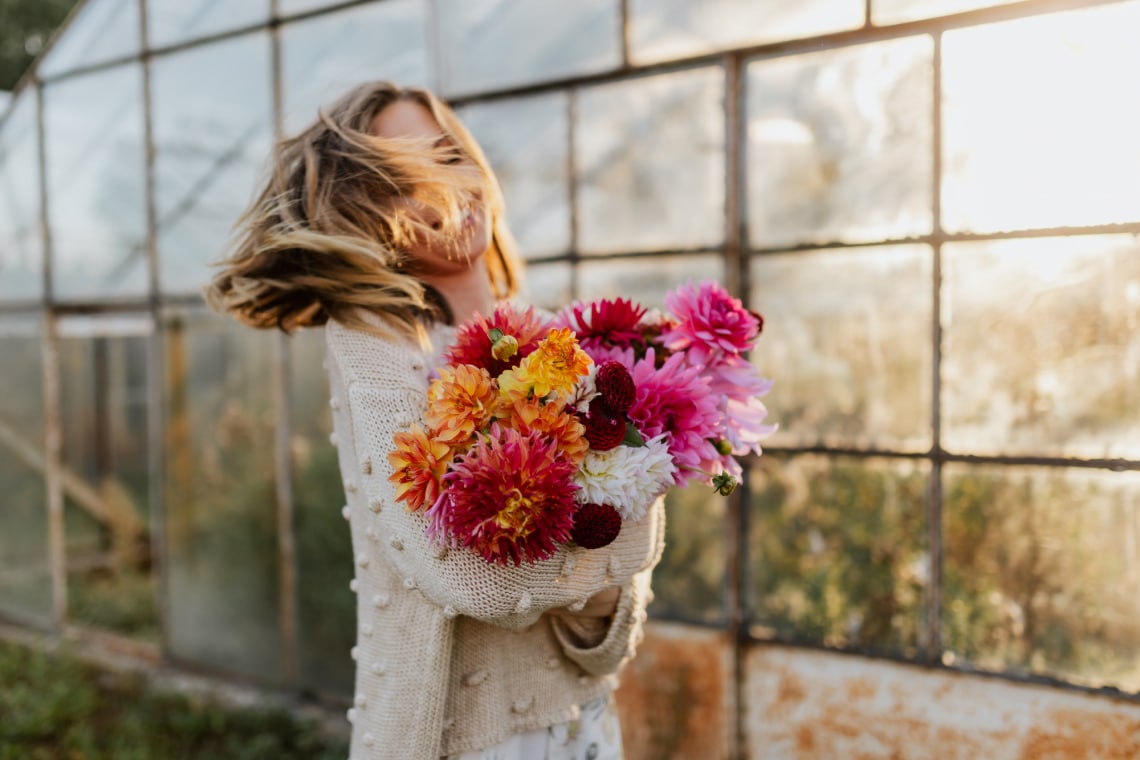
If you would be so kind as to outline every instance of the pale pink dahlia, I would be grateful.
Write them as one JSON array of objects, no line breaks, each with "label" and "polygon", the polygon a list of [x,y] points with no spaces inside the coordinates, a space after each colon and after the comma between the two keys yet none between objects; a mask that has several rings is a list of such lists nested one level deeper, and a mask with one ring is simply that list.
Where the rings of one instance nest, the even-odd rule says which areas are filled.
[{"label": "pale pink dahlia", "polygon": [[[500,302],[489,319],[479,314],[459,327],[455,344],[450,347],[445,354],[445,360],[452,365],[467,364],[486,369],[492,378],[496,378],[503,372],[517,365],[534,350],[548,331],[542,319],[535,311],[533,306],[523,308],[509,302]],[[514,337],[518,344],[518,351],[505,360],[496,358],[492,352],[492,340],[487,333],[496,328],[506,336]]]},{"label": "pale pink dahlia", "polygon": [[646,356],[629,367],[636,389],[636,398],[627,415],[646,439],[664,434],[670,452],[678,469],[674,477],[674,483],[680,486],[701,473],[692,471],[719,457],[712,440],[718,435],[721,416],[717,399],[710,390],[708,378],[701,376],[701,368],[686,366],[684,354],[676,354],[668,358],[660,368],[655,366],[655,350],[650,348]]},{"label": "pale pink dahlia", "polygon": [[707,370],[711,392],[718,397],[721,412],[724,438],[731,446],[731,454],[737,457],[751,452],[761,454],[760,442],[775,432],[778,425],[765,423],[767,410],[760,397],[768,393],[774,383],[762,377],[753,364],[738,356],[727,358]]},{"label": "pale pink dahlia", "polygon": [[698,285],[688,284],[666,294],[665,305],[678,321],[661,335],[661,344],[673,351],[688,351],[690,364],[707,364],[722,356],[736,356],[752,348],[760,331],[760,319],[744,307],[739,300],[732,297],[716,282],[706,281]]},{"label": "pale pink dahlia", "polygon": [[576,508],[575,495],[578,490],[572,479],[577,468],[574,462],[559,455],[556,442],[537,432],[526,434],[492,423],[489,435],[481,437],[461,458],[457,458],[443,477],[444,492],[427,513],[430,535],[437,541],[450,541],[462,547],[472,549],[490,563],[519,565],[524,558],[531,563],[550,558],[561,544],[569,540]]}]

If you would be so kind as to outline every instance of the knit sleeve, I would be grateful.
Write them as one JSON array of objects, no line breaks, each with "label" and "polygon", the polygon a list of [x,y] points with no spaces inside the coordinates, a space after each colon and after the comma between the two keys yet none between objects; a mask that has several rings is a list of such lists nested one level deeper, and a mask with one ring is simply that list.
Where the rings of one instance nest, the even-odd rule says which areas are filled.
[{"label": "knit sleeve", "polygon": [[[358,498],[366,500],[368,509],[356,512],[366,514],[383,556],[408,589],[417,589],[449,616],[464,615],[507,628],[522,629],[534,624],[545,610],[565,606],[584,605],[590,596],[605,588],[626,585],[638,573],[656,563],[661,553],[661,525],[665,516],[660,502],[640,521],[623,526],[617,540],[602,549],[562,548],[547,560],[518,566],[491,564],[467,549],[445,549],[426,537],[427,524],[422,512],[409,512],[395,498],[388,455],[394,448],[393,435],[416,422],[421,422],[426,398],[426,375],[422,382],[396,366],[374,378],[348,368],[341,391],[346,399],[334,411],[334,427],[348,432],[357,463],[346,483],[346,490],[359,490]],[[376,362],[416,361],[414,357],[374,356]],[[342,348],[330,343],[330,359],[337,360]]]},{"label": "knit sleeve", "polygon": [[566,656],[591,675],[602,676],[615,672],[627,659],[632,658],[643,637],[643,625],[647,617],[645,611],[651,597],[650,586],[651,569],[637,573],[622,589],[614,615],[608,626],[600,625],[594,620],[578,620],[568,616],[552,615],[551,624],[555,635]]}]

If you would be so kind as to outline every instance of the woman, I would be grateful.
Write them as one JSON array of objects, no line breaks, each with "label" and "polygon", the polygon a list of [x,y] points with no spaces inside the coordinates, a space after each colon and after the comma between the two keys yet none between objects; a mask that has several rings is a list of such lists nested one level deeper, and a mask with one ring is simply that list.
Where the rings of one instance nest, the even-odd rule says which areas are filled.
[{"label": "woman", "polygon": [[620,759],[621,743],[611,695],[618,670],[640,640],[651,570],[660,558],[664,525],[661,503],[604,549],[564,548],[549,560],[515,567],[492,565],[466,550],[442,548],[425,538],[425,518],[396,504],[389,476],[393,434],[421,420],[430,375],[455,335],[455,326],[477,313],[490,314],[496,299],[515,295],[520,268],[505,223],[500,191],[480,148],[447,106],[428,92],[380,82],[356,87],[298,136],[278,144],[270,179],[241,219],[235,247],[207,292],[210,304],[255,327],[284,329],[325,324],[334,427],[355,557],[358,627],[351,753],[353,758]]}]

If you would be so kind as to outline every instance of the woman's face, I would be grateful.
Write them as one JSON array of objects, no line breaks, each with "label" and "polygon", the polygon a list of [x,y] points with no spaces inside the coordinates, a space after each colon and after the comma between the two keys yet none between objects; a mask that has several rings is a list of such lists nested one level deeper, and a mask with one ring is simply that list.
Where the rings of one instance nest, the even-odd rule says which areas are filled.
[{"label": "woman's face", "polygon": [[[417,263],[418,273],[426,275],[443,275],[467,271],[471,261],[483,255],[489,246],[491,225],[487,208],[481,197],[474,198],[469,205],[458,232],[458,240],[450,239],[444,232],[440,216],[435,209],[407,196],[399,201],[405,211],[441,234],[430,236],[419,236],[410,247],[408,253]],[[451,142],[427,108],[418,102],[411,100],[398,100],[384,108],[372,121],[371,132],[378,137],[393,138],[410,137],[431,139],[436,145],[445,146]],[[468,159],[463,159],[459,164],[478,172],[476,165]]]}]

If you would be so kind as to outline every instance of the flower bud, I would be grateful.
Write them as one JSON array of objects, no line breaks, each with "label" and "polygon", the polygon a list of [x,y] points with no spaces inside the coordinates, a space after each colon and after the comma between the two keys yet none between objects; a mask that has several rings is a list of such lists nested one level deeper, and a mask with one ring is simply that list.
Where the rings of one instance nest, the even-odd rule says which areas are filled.
[{"label": "flower bud", "polygon": [[727,496],[731,495],[735,490],[738,484],[735,478],[726,472],[723,472],[713,477],[712,485],[720,495]]},{"label": "flower bud", "polygon": [[495,359],[502,361],[507,361],[517,353],[519,349],[519,344],[517,339],[513,336],[505,334],[492,342],[492,354]]}]

